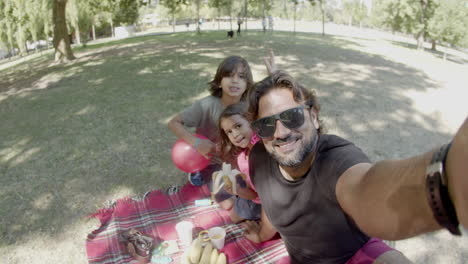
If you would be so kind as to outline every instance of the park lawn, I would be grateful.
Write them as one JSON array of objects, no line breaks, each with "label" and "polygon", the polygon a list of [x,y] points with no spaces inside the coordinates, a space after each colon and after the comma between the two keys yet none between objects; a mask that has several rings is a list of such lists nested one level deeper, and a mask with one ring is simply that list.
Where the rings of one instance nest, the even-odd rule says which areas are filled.
[{"label": "park lawn", "polygon": [[[450,136],[446,131],[433,131],[413,120],[407,134],[398,134],[402,128],[408,128],[408,120],[393,119],[392,128],[380,125],[352,127],[363,121],[378,121],[389,117],[393,108],[411,117],[415,111],[407,100],[399,101],[400,92],[405,90],[424,91],[436,87],[427,76],[412,68],[377,55],[359,51],[363,43],[339,37],[306,34],[250,32],[238,38],[227,39],[224,32],[206,32],[201,34],[187,33],[140,37],[75,48],[76,61],[62,65],[53,65],[51,54],[0,71],[0,207],[0,255],[7,256],[11,263],[27,262],[42,263],[86,263],[84,244],[86,234],[96,227],[96,223],[88,221],[86,217],[107,201],[186,182],[186,175],[175,168],[170,157],[171,148],[176,139],[165,125],[170,118],[195,100],[207,94],[207,84],[213,77],[220,60],[230,55],[241,55],[250,62],[256,82],[266,75],[262,60],[272,48],[278,55],[278,65],[291,72],[299,81],[321,88],[318,92],[326,106],[322,112],[332,132],[336,132],[362,144],[371,157],[387,157],[384,150],[401,150],[396,146],[390,145],[373,149],[365,142],[381,140],[383,136],[405,143],[415,135],[423,133],[436,141],[442,141]],[[437,117],[421,114],[426,123],[434,125]],[[410,147],[426,146],[424,142],[411,142]],[[373,132],[373,138],[363,137],[361,132]]]},{"label": "park lawn", "polygon": [[[0,242],[1,255],[17,256],[12,260],[35,259],[23,251],[30,247],[46,252],[59,245],[64,233],[71,235],[83,254],[85,233],[69,231],[107,201],[128,195],[142,194],[147,191],[185,182],[187,176],[175,168],[170,158],[170,150],[176,139],[168,130],[166,124],[167,120],[188,105],[195,99],[207,94],[207,84],[213,76],[220,61],[226,56],[238,54],[248,59],[255,71],[255,79],[259,80],[265,74],[262,59],[269,47],[284,53],[288,49],[290,35],[280,34],[273,36],[253,33],[238,39],[225,39],[224,32],[198,34],[188,33],[134,38],[75,49],[76,61],[62,65],[53,65],[49,54],[1,71],[0,90],[0,175],[0,232],[3,238]],[[70,263],[84,262],[85,255],[70,254],[65,259],[70,258]],[[37,253],[50,262],[54,263],[55,254]],[[38,237],[37,241],[54,240],[48,245],[33,241]],[[320,42],[321,38],[310,36]]]}]

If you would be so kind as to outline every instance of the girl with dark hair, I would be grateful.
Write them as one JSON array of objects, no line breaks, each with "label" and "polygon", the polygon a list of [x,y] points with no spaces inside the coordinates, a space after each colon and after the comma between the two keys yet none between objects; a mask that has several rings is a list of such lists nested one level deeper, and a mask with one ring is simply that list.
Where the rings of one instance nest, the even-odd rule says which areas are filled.
[{"label": "girl with dark hair", "polygon": [[[251,148],[260,140],[253,131],[248,120],[247,113],[247,105],[242,102],[228,106],[222,113],[219,120],[219,128],[221,135],[221,153],[224,160],[234,162],[242,174],[236,176],[236,182],[231,184],[236,184],[237,195],[232,197],[229,202],[228,208],[233,207],[230,211],[230,216],[233,223],[236,223],[246,219],[249,220],[256,220],[260,219],[261,213],[261,209],[260,200],[256,192],[249,175],[248,155]],[[232,195],[232,187],[225,185],[225,190]]]}]

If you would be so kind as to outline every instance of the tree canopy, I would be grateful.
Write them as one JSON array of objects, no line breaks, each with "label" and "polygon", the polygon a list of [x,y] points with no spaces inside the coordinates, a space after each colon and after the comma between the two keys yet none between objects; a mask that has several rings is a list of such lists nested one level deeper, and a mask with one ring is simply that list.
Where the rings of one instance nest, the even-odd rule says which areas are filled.
[{"label": "tree canopy", "polygon": [[[33,48],[37,49],[40,42],[48,45],[52,37],[57,50],[58,44],[67,46],[71,43],[85,43],[90,36],[113,34],[115,26],[137,24],[141,13],[150,10],[158,13],[160,20],[167,19],[175,32],[176,19],[192,22],[200,18],[230,17],[232,26],[232,17],[245,16],[260,18],[270,16],[291,19],[312,19],[321,20],[324,34],[326,21],[386,29],[413,35],[417,39],[418,47],[422,49],[424,40],[432,42],[432,48],[436,49],[436,43],[468,47],[468,2],[464,0],[372,0],[372,6],[364,5],[362,0],[246,0],[239,1],[219,0],[161,0],[157,1],[141,0],[0,0],[0,47],[7,50],[11,56],[19,54],[23,55]],[[68,48],[58,53],[64,54],[72,51]]]}]

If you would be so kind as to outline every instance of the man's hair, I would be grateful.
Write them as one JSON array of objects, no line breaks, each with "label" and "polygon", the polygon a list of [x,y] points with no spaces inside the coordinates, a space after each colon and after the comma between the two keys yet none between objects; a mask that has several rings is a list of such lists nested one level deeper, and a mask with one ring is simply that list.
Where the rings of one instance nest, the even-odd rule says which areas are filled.
[{"label": "man's hair", "polygon": [[249,90],[253,87],[253,79],[251,69],[247,61],[243,58],[239,56],[231,56],[226,58],[222,61],[218,67],[214,79],[209,83],[209,91],[212,96],[221,97],[222,93],[221,82],[223,78],[229,76],[236,71],[238,66],[241,65],[243,66],[243,75],[246,81],[246,91],[242,94],[241,100],[245,99]]},{"label": "man's hair", "polygon": [[256,83],[249,93],[249,121],[254,121],[258,118],[259,102],[262,96],[263,96],[273,89],[288,89],[292,92],[294,100],[299,103],[304,104],[312,108],[317,115],[317,119],[320,125],[318,129],[319,136],[323,130],[323,122],[319,118],[320,106],[316,95],[314,91],[306,88],[295,81],[289,74],[284,71],[276,71],[276,72]]},{"label": "man's hair", "polygon": [[243,102],[238,103],[227,106],[221,114],[219,118],[218,125],[221,140],[220,141],[220,145],[221,153],[223,160],[232,162],[243,149],[236,146],[231,142],[228,136],[222,128],[221,123],[223,119],[238,115],[247,120],[248,124],[251,125],[248,121],[247,104]]}]

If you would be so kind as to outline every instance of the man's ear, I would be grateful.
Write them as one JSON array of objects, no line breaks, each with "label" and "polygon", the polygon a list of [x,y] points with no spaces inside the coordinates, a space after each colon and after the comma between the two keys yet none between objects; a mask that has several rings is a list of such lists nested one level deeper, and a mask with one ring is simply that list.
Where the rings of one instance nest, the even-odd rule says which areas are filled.
[{"label": "man's ear", "polygon": [[310,111],[309,111],[311,118],[311,120],[317,130],[318,129],[320,128],[320,125],[318,121],[318,114],[314,108],[310,108]]}]

